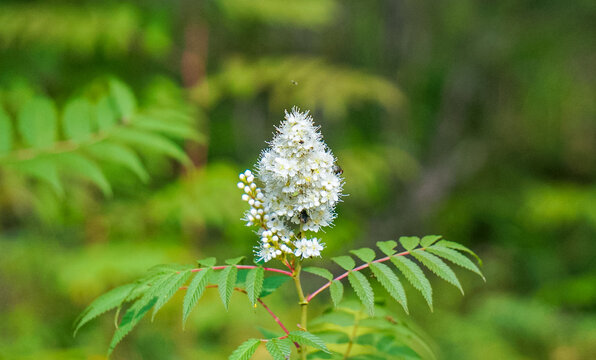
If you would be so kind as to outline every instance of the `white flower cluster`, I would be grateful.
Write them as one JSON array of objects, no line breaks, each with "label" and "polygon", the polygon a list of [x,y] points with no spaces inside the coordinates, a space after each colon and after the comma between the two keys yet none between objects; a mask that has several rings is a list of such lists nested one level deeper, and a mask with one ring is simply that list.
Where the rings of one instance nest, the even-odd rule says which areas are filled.
[{"label": "white flower cluster", "polygon": [[[262,189],[255,184],[255,177],[249,169],[241,175],[238,187],[244,190],[243,198],[251,207],[246,216],[247,225],[258,225],[261,243],[256,252],[259,258],[266,261],[276,258],[282,258],[289,254],[303,258],[319,256],[324,244],[316,238],[308,239],[304,238],[304,231],[308,230],[318,232],[322,226],[330,226],[335,216],[334,209],[341,196],[342,186],[341,172],[335,163],[336,159],[323,141],[320,133],[307,112],[301,113],[297,108],[293,108],[291,113],[286,112],[285,120],[278,126],[277,132],[268,149],[263,152],[258,164],[258,178],[262,184]],[[294,230],[299,231],[297,237]]]}]

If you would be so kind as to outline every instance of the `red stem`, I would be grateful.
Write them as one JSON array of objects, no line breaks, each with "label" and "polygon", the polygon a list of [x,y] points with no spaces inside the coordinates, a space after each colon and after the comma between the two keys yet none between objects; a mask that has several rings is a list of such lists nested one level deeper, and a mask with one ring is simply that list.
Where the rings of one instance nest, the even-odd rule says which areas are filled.
[{"label": "red stem", "polygon": [[[230,266],[235,266],[239,269],[251,269],[256,268],[259,266],[249,265],[223,265],[221,266],[215,266],[211,267],[212,269],[217,270],[224,269]],[[272,268],[264,268],[265,271],[280,273],[288,276],[292,276],[292,273],[288,271],[280,269]],[[189,271],[194,272],[198,272],[203,270],[207,268],[195,268],[197,269],[192,269]]]},{"label": "red stem", "polygon": [[[306,297],[306,301],[310,302],[312,298],[313,298],[321,292],[330,286],[333,281],[340,280],[348,276],[351,271],[359,271],[366,268],[370,266],[370,263],[365,263],[355,268],[340,275],[334,279],[325,284],[314,292]],[[406,251],[400,253],[389,256],[372,261],[372,263],[377,263],[384,262],[388,260],[392,257],[402,256],[410,254],[410,251]],[[420,248],[419,250],[425,248]]]},{"label": "red stem", "polygon": [[[257,298],[257,300],[266,311],[271,315],[274,320],[280,327],[284,332],[286,335],[279,338],[280,339],[284,339],[288,337],[289,335],[289,331],[281,321],[277,315],[263,302],[261,298]],[[242,293],[247,294],[247,292],[243,289],[234,286],[234,290]],[[207,285],[206,288],[216,288],[219,286],[217,285],[213,284],[211,285]],[[183,286],[178,289],[181,290],[185,290],[189,287]],[[294,344],[298,349],[300,346],[298,343],[294,342]]]}]

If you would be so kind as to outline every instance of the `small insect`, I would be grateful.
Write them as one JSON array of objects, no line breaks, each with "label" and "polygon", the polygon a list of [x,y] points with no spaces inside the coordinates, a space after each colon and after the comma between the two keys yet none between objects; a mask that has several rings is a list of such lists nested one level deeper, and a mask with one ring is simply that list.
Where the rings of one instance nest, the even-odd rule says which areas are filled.
[{"label": "small insect", "polygon": [[337,163],[333,165],[333,170],[336,175],[340,175],[343,174],[343,170]]},{"label": "small insect", "polygon": [[300,145],[301,144],[304,144],[304,140],[299,140]]},{"label": "small insect", "polygon": [[303,223],[307,223],[309,220],[309,216],[305,209],[304,209],[300,212],[299,217],[301,222]]},{"label": "small insect", "polygon": [[294,80],[291,80],[291,84],[295,86],[299,85],[298,84],[298,82]]}]

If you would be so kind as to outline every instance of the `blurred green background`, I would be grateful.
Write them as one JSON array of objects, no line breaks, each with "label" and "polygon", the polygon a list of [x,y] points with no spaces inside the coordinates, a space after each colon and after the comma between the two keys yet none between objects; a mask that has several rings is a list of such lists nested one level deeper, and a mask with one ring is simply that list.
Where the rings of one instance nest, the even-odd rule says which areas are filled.
[{"label": "blurred green background", "polygon": [[[405,235],[439,234],[474,249],[483,260],[487,283],[460,271],[466,295],[436,280],[435,311],[430,314],[420,295],[410,290],[411,320],[427,333],[441,359],[591,359],[596,355],[596,59],[596,2],[585,0],[502,1],[322,0],[31,1],[2,1],[0,5],[0,103],[7,107],[39,93],[52,97],[60,106],[104,76],[116,76],[131,87],[142,104],[169,103],[191,111],[196,129],[208,140],[180,142],[195,165],[188,168],[160,155],[142,156],[152,180],[144,184],[128,170],[113,166],[103,169],[115,192],[107,197],[87,182],[66,178],[64,197],[44,183],[13,174],[0,166],[0,359],[103,359],[113,331],[113,314],[99,318],[72,338],[72,323],[81,310],[99,294],[142,275],[149,266],[165,262],[190,263],[202,256],[233,257],[250,253],[257,237],[239,220],[245,207],[235,186],[238,173],[254,164],[285,110],[294,105],[310,110],[344,170],[346,198],[338,207],[336,226],[324,233],[324,260],[354,248]],[[223,359],[246,338],[259,336],[252,324],[275,328],[261,310],[251,311],[239,294],[227,314],[214,292],[209,292],[182,332],[180,297],[168,304],[152,324],[145,320],[115,351],[113,359]],[[272,296],[270,307],[280,309],[295,301],[290,284],[285,292]],[[314,302],[313,314],[325,309],[326,295]],[[284,311],[282,320],[294,324],[298,314]]]}]

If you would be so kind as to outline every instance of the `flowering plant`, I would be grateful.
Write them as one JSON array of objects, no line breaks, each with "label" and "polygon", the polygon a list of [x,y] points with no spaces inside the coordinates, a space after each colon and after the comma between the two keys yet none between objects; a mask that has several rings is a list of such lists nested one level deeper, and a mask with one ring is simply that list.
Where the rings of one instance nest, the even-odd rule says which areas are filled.
[{"label": "flowering plant", "polygon": [[[268,148],[262,153],[255,173],[248,169],[239,175],[238,188],[243,191],[242,198],[250,207],[243,218],[247,226],[255,227],[259,239],[255,249],[255,265],[242,265],[244,256],[226,260],[226,265],[217,265],[214,258],[199,260],[197,266],[161,265],[150,269],[145,277],[133,283],[119,287],[99,297],[81,314],[75,325],[75,334],[84,324],[107,311],[115,309],[117,321],[122,308],[126,307],[110,345],[109,354],[152,308],[152,317],[178,291],[185,291],[182,316],[184,323],[206,289],[216,287],[227,310],[233,291],[244,293],[253,307],[262,306],[282,330],[280,334],[268,331],[263,338],[248,339],[229,356],[231,360],[250,359],[262,343],[274,360],[290,359],[294,350],[299,359],[383,359],[399,357],[434,358],[433,354],[418,334],[385,310],[375,305],[375,289],[363,272],[368,271],[393,298],[408,312],[407,298],[401,282],[404,278],[420,291],[432,311],[432,287],[421,267],[425,267],[463,292],[461,285],[454,272],[443,259],[483,276],[477,265],[461,253],[475,254],[465,247],[435,235],[422,237],[400,237],[399,244],[404,250],[397,251],[398,242],[392,240],[375,243],[382,256],[377,258],[377,251],[367,248],[352,250],[351,254],[362,262],[357,267],[354,257],[346,255],[331,259],[346,271],[337,275],[324,268],[302,266],[309,258],[320,257],[325,247],[320,235],[322,228],[332,225],[335,206],[341,200],[343,183],[342,171],[309,114],[295,108],[285,116]],[[291,278],[294,282],[301,311],[300,321],[293,330],[285,325],[263,300]],[[308,306],[315,297],[328,289],[335,309],[308,324]],[[302,272],[309,272],[327,280],[317,289],[306,296],[302,284]],[[342,301],[344,290],[342,280],[347,279],[360,303]],[[282,264],[281,268],[263,265],[275,262]],[[393,263],[395,270],[388,266],[387,262]]]}]

